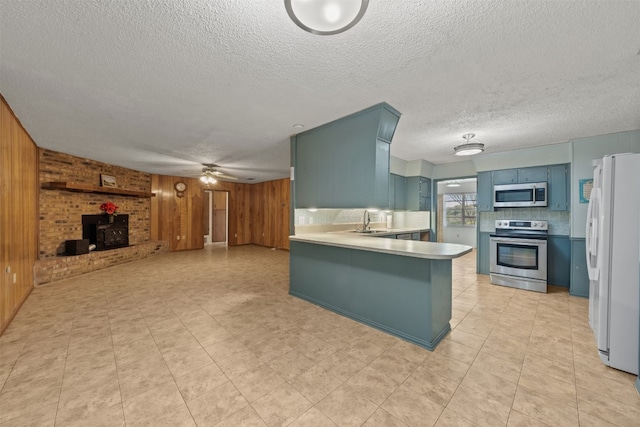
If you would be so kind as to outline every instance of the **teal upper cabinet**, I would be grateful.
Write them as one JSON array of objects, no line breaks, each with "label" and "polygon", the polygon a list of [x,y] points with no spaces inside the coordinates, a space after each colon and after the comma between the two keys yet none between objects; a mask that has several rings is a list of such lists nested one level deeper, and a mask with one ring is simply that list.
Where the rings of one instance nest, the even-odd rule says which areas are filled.
[{"label": "teal upper cabinet", "polygon": [[493,196],[492,173],[491,171],[487,171],[483,172],[479,172],[477,176],[477,210],[481,212],[493,211]]},{"label": "teal upper cabinet", "polygon": [[570,164],[559,164],[557,165],[532,167],[481,172],[478,173],[477,190],[477,208],[480,212],[493,211],[493,185],[546,182],[548,183],[548,209],[555,211],[564,211],[569,210],[570,193],[569,178]]},{"label": "teal upper cabinet", "polygon": [[390,174],[389,181],[389,199],[388,208],[392,210],[396,209],[395,195],[395,191],[396,179],[394,179],[398,176],[394,174]]},{"label": "teal upper cabinet", "polygon": [[429,211],[431,208],[431,179],[425,177],[418,176],[414,177],[406,177],[406,209],[410,211]]},{"label": "teal upper cabinet", "polygon": [[514,184],[518,182],[518,173],[517,169],[509,169],[505,170],[498,170],[493,172],[493,184],[497,185],[508,184]]},{"label": "teal upper cabinet", "polygon": [[570,181],[569,176],[570,168],[570,164],[561,164],[557,165],[553,165],[549,167],[549,182],[548,189],[549,193],[548,198],[548,206],[551,211],[565,211],[570,210],[570,187],[569,185]]},{"label": "teal upper cabinet", "polygon": [[537,167],[532,167],[516,169],[497,170],[493,172],[493,184],[495,185],[523,183],[547,182],[548,179],[547,174],[547,166],[541,166]]},{"label": "teal upper cabinet", "polygon": [[296,208],[385,208],[389,206],[389,179],[390,143],[401,114],[386,103],[382,103],[324,125],[296,135],[291,138],[292,161],[294,169],[294,195]]},{"label": "teal upper cabinet", "polygon": [[548,176],[547,166],[541,166],[539,167],[534,167],[524,168],[518,169],[518,183],[528,183],[547,182]]},{"label": "teal upper cabinet", "polygon": [[406,209],[406,178],[400,175],[390,174],[389,181],[389,209],[396,210],[402,210]]},{"label": "teal upper cabinet", "polygon": [[395,175],[394,183],[395,187],[394,193],[395,199],[394,208],[392,209],[399,210],[405,210],[407,202],[406,197],[406,184],[407,178],[403,176]]}]

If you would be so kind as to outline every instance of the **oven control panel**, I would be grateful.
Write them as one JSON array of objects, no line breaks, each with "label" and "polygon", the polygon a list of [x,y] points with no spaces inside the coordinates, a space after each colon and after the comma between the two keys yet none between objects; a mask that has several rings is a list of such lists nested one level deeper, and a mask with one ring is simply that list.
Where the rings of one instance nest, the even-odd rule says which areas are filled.
[{"label": "oven control panel", "polygon": [[526,230],[548,230],[548,222],[544,220],[495,220],[495,228],[498,229]]}]

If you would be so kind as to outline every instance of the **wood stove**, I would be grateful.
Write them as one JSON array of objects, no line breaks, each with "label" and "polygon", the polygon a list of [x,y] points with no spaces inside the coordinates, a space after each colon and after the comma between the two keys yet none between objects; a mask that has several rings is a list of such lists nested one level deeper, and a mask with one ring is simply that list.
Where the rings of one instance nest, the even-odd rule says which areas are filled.
[{"label": "wood stove", "polygon": [[104,214],[102,215],[82,215],[83,235],[83,239],[89,239],[90,243],[96,245],[96,250],[99,251],[112,249],[129,246],[128,231],[128,222],[129,214],[109,215]]}]

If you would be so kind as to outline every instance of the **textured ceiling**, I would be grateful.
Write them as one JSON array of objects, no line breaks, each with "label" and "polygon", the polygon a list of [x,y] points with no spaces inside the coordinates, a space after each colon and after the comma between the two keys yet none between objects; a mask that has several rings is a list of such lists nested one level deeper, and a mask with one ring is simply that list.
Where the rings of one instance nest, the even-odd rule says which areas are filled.
[{"label": "textured ceiling", "polygon": [[561,142],[581,137],[640,128],[640,1],[469,1],[371,0],[362,21],[346,33],[321,37],[301,31],[288,17],[281,0],[81,0],[0,0],[0,91],[39,146],[152,173],[188,176],[200,172],[199,163],[217,163],[225,172],[260,181],[288,176],[290,134],[297,131],[291,126],[299,122],[309,129],[383,101],[403,112],[390,153],[404,160],[424,159],[436,165],[461,160],[452,155],[463,134],[474,131],[489,153]]}]

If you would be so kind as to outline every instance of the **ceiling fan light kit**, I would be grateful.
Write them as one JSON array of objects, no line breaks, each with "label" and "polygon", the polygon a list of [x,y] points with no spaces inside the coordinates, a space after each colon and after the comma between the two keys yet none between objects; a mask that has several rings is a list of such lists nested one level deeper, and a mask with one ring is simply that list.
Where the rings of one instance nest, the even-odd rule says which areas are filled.
[{"label": "ceiling fan light kit", "polygon": [[466,141],[466,142],[455,147],[454,148],[455,155],[460,156],[464,156],[475,155],[480,153],[484,151],[484,144],[477,142],[470,142],[470,140],[476,136],[473,133],[469,133],[462,136]]},{"label": "ceiling fan light kit", "polygon": [[219,179],[228,180],[237,180],[238,178],[234,176],[225,174],[217,169],[218,166],[214,164],[203,164],[202,173],[200,179],[203,183],[208,184],[213,184],[217,183]]},{"label": "ceiling fan light kit", "polygon": [[343,32],[351,28],[357,24],[366,12],[369,0],[284,0],[286,11],[294,23],[304,30],[313,34],[320,35],[331,35]]}]

